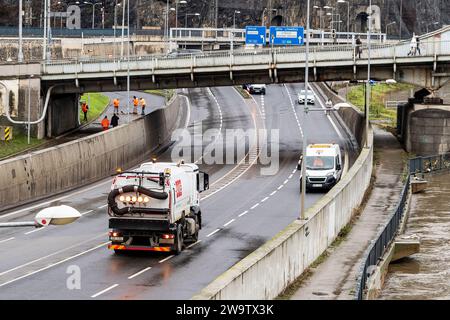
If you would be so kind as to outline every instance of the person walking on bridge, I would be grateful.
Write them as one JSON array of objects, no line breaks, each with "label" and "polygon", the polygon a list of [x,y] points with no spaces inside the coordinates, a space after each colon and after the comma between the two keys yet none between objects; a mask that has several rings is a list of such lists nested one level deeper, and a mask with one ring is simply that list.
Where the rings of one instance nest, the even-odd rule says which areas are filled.
[{"label": "person walking on bridge", "polygon": [[146,103],[145,99],[142,97],[140,98],[140,102],[142,109],[141,115],[145,115],[145,111]]},{"label": "person walking on bridge", "polygon": [[356,38],[355,55],[355,60],[358,56],[359,60],[361,58],[362,48],[361,50],[362,43],[359,36]]},{"label": "person walking on bridge", "polygon": [[134,107],[133,110],[133,114],[137,114],[137,108],[139,104],[139,101],[137,97],[135,96],[133,96],[133,103]]},{"label": "person walking on bridge", "polygon": [[114,128],[118,126],[118,122],[119,118],[116,113],[114,113],[111,119],[111,126]]},{"label": "person walking on bridge", "polygon": [[89,107],[86,102],[82,102],[82,106],[81,108],[84,115],[84,117],[83,121],[87,122],[88,120],[87,115],[89,108]]},{"label": "person walking on bridge", "polygon": [[408,54],[408,56],[414,56],[416,55],[417,47],[417,39],[415,33],[413,33],[413,34],[410,45],[410,50]]},{"label": "person walking on bridge", "polygon": [[108,130],[110,123],[106,115],[105,115],[104,119],[101,121],[101,125],[103,129],[103,131],[104,131]]},{"label": "person walking on bridge", "polygon": [[114,113],[119,113],[119,106],[120,102],[118,98],[115,98],[113,101]]}]

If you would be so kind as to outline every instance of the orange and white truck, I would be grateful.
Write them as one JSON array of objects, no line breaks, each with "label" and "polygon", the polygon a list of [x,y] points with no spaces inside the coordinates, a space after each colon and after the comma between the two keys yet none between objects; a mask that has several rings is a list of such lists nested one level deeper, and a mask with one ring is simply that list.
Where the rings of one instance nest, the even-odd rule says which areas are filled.
[{"label": "orange and white truck", "polygon": [[115,176],[108,198],[109,234],[110,243],[109,248],[118,253],[124,250],[156,251],[180,253],[186,242],[196,242],[202,225],[200,202],[200,193],[209,188],[209,175],[200,171],[197,165],[185,163],[181,160],[179,163],[155,162],[144,163],[138,169],[122,172]]}]

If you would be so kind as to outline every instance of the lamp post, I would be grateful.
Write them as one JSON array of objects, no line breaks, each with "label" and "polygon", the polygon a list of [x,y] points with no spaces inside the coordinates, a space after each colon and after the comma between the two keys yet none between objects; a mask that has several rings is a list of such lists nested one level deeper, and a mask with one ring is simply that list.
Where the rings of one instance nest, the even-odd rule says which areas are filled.
[{"label": "lamp post", "polygon": [[96,5],[100,5],[103,3],[99,2],[92,2],[84,1],[84,4],[91,5],[92,7],[92,29],[94,29],[95,19],[95,7]]},{"label": "lamp post", "polygon": [[18,58],[18,62],[21,63],[23,62],[23,58],[22,41],[22,27],[23,21],[22,23],[23,13],[22,4],[22,0],[20,0],[19,3],[19,39]]},{"label": "lamp post", "polygon": [[114,7],[114,25],[113,29],[114,35],[113,55],[114,61],[115,63],[116,57],[116,37],[117,19],[117,8],[120,8],[121,4],[122,3],[117,3],[117,0],[116,1],[116,3]]},{"label": "lamp post", "polygon": [[185,0],[176,0],[175,5],[175,28],[178,28],[178,4],[187,4],[187,1]]},{"label": "lamp post", "polygon": [[341,4],[346,3],[347,5],[348,12],[346,13],[348,13],[347,18],[347,38],[349,37],[350,29],[350,23],[349,25],[350,19],[350,10],[349,1],[342,0],[338,0],[337,2],[339,5],[339,3]]},{"label": "lamp post", "polygon": [[402,38],[402,26],[403,10],[403,4],[402,6],[403,0],[401,0],[400,3],[400,17],[399,34],[399,40],[403,39]]},{"label": "lamp post", "polygon": [[370,13],[368,17],[369,26],[368,31],[368,79],[366,85],[366,100],[367,102],[365,107],[366,121],[366,135],[365,148],[369,148],[369,115],[371,100],[371,86],[370,82],[371,78],[371,42],[372,20],[372,0],[369,0],[369,5]]},{"label": "lamp post", "polygon": [[130,46],[130,1],[128,1],[127,6],[127,57],[127,123],[131,122],[130,121]]},{"label": "lamp post", "polygon": [[[327,6],[322,7],[327,10],[331,10],[330,9],[332,10],[331,14],[330,12],[326,13],[327,16],[332,16],[331,20],[332,19],[333,20],[334,11],[334,7],[331,7],[327,5]],[[330,22],[330,24],[330,30],[332,27]]]},{"label": "lamp post", "polygon": [[388,33],[388,27],[391,25],[393,25],[397,23],[394,21],[392,22],[387,24],[386,27],[386,37]]},{"label": "lamp post", "polygon": [[[306,129],[303,124],[303,141],[302,152],[303,158],[301,166],[301,178],[302,187],[301,198],[301,202],[300,206],[301,208],[300,217],[301,221],[306,219],[305,204],[306,182],[306,158],[307,136]],[[306,34],[306,43],[305,66],[305,95],[307,95],[309,84],[309,51],[310,29],[310,0],[307,0],[307,11]],[[308,106],[306,96],[304,102],[304,113],[303,122],[306,123],[306,117],[308,113]]]},{"label": "lamp post", "polygon": [[233,27],[230,33],[230,48],[232,52],[234,48],[234,36],[235,22],[236,14],[240,14],[241,12],[239,10],[235,10],[233,14]]},{"label": "lamp post", "polygon": [[187,28],[188,16],[200,16],[200,13],[186,13],[185,16],[185,28]]},{"label": "lamp post", "polygon": [[312,7],[315,9],[319,9],[319,28],[321,31],[323,27],[322,24],[322,19],[323,17],[322,12],[323,12],[322,10],[323,8],[319,6],[316,5]]}]

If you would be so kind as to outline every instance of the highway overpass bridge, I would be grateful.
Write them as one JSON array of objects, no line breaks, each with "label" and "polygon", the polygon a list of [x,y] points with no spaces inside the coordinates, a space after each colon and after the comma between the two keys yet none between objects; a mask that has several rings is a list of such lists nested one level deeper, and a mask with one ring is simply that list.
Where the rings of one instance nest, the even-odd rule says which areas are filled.
[{"label": "highway overpass bridge", "polygon": [[[50,61],[37,64],[7,65],[0,66],[0,80],[3,84],[3,91],[8,90],[8,81],[16,84],[18,75],[22,86],[26,86],[30,75],[34,76],[32,81],[34,86],[33,101],[40,101],[37,114],[46,114],[48,105],[50,117],[59,117],[67,113],[68,108],[73,109],[73,119],[77,120],[79,94],[84,92],[103,91],[121,91],[127,89],[127,73],[131,77],[130,90],[162,89],[167,88],[187,88],[238,85],[248,83],[291,83],[304,81],[305,58],[306,53],[304,48],[260,49],[213,52],[189,56],[132,56],[129,61],[115,61],[111,59],[91,59],[80,61]],[[410,55],[410,45],[407,41],[394,44],[374,44],[371,53],[371,78],[375,80],[395,79],[433,90],[442,87],[449,80],[450,52],[450,26],[422,37],[420,44],[420,54]],[[353,46],[317,46],[310,49],[310,80],[317,81],[367,80],[368,49],[364,46],[361,58],[355,56]],[[8,105],[8,94],[3,94],[3,105]],[[66,124],[68,129],[75,127],[79,124]]]}]

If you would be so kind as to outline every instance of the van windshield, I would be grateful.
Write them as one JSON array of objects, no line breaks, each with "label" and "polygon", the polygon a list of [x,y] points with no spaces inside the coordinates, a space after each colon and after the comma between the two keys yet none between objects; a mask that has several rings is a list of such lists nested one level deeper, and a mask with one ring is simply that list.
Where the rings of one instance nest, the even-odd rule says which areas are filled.
[{"label": "van windshield", "polygon": [[309,170],[330,170],[334,169],[334,157],[330,156],[307,156],[306,159],[306,169]]}]

